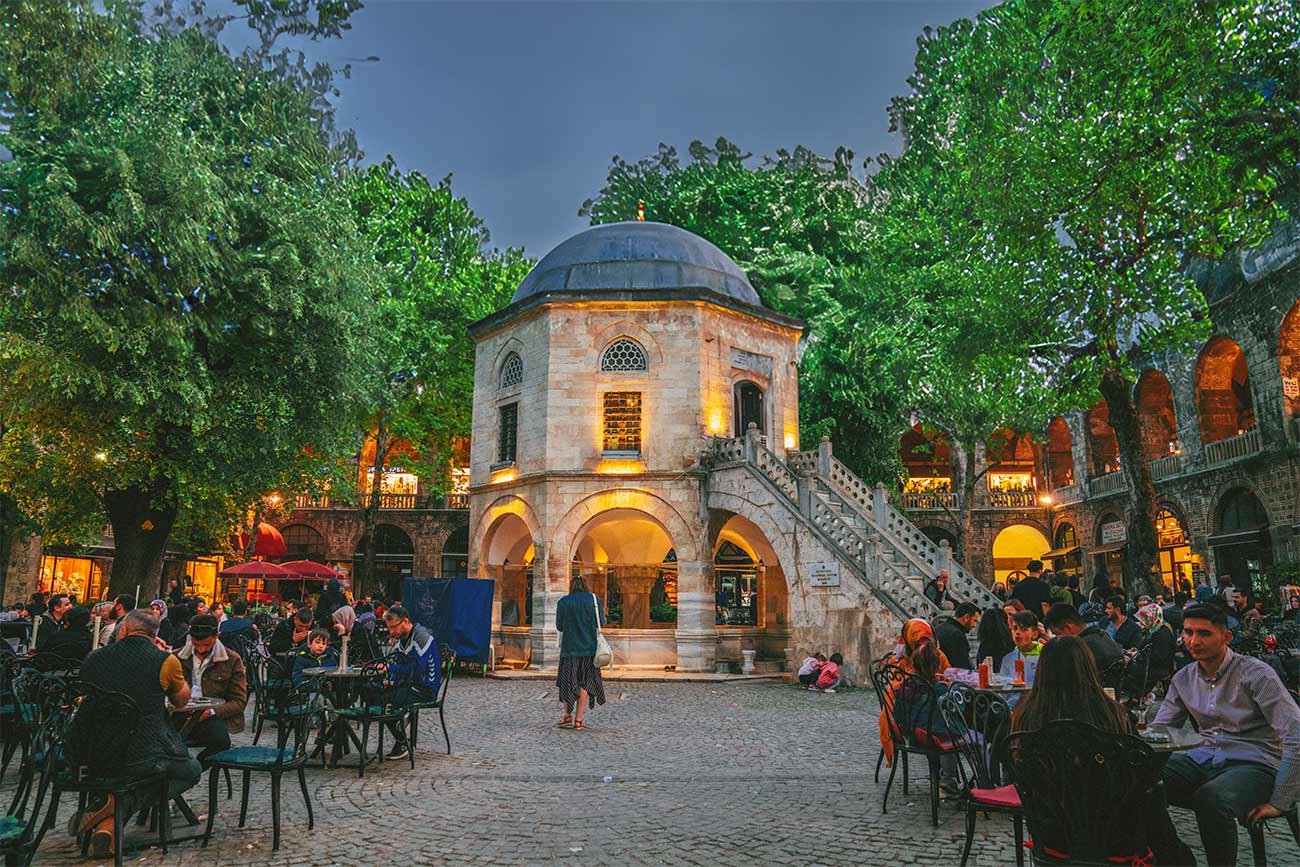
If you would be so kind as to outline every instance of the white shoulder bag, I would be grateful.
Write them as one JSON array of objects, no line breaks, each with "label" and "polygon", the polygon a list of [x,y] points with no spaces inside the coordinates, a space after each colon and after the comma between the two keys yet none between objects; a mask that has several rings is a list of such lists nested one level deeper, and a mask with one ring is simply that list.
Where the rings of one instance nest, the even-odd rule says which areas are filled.
[{"label": "white shoulder bag", "polygon": [[612,662],[612,650],[601,630],[598,599],[595,594],[591,594],[593,599],[593,614],[596,620],[596,650],[593,662],[597,668],[608,667]]}]

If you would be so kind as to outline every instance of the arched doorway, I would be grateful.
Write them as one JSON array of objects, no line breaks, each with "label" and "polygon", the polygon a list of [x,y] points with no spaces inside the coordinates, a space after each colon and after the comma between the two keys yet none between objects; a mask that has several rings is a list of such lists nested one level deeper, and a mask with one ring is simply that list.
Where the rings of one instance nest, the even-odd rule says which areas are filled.
[{"label": "arched doorway", "polygon": [[1283,388],[1284,408],[1288,417],[1300,415],[1300,300],[1297,300],[1283,320],[1280,329],[1277,352]]},{"label": "arched doorway", "polygon": [[1155,524],[1158,547],[1158,564],[1162,581],[1168,593],[1180,591],[1192,594],[1195,583],[1194,568],[1189,538],[1182,520],[1170,508],[1162,508],[1158,511]]},{"label": "arched doorway", "polygon": [[[524,519],[515,513],[504,513],[494,521],[484,536],[482,549],[479,554],[479,576],[492,578],[497,582],[496,597],[501,606],[500,621],[502,627],[528,627],[532,624],[534,583],[533,564],[535,550],[533,538]],[[444,558],[444,570],[448,564]],[[522,652],[522,638],[519,646]]]},{"label": "arched doorway", "polygon": [[1245,355],[1237,343],[1223,336],[1217,336],[1208,341],[1197,363],[1196,387],[1199,421],[1203,442],[1207,445],[1242,434],[1255,427],[1254,404]]},{"label": "arched doorway", "polygon": [[718,528],[712,540],[715,598],[715,620],[718,630],[717,660],[723,663],[741,663],[743,649],[754,649],[759,661],[782,661],[789,643],[789,593],[785,575],[778,557],[763,530],[749,519],[731,512],[713,509],[710,513],[710,527]]},{"label": "arched doorway", "polygon": [[1090,474],[1092,478],[1103,476],[1120,470],[1118,443],[1115,433],[1108,420],[1108,406],[1103,399],[1086,413],[1086,429]]},{"label": "arched doorway", "polygon": [[1001,530],[994,541],[992,550],[995,581],[1005,583],[1011,578],[1021,578],[1026,574],[1025,569],[1030,561],[1041,558],[1051,547],[1043,533],[1033,526],[1022,524],[1012,524]]},{"label": "arched doorway", "polygon": [[323,536],[314,528],[305,524],[291,524],[281,528],[280,532],[284,540],[286,548],[284,559],[289,560],[310,560],[321,563],[325,563],[326,548]]},{"label": "arched doorway", "polygon": [[1171,386],[1163,373],[1153,368],[1147,368],[1139,378],[1135,392],[1136,410],[1141,422],[1144,455],[1148,461],[1154,461],[1179,452],[1178,433]]},{"label": "arched doorway", "polygon": [[1217,524],[1219,532],[1208,540],[1219,577],[1230,576],[1236,589],[1251,593],[1260,585],[1261,574],[1273,561],[1268,531],[1269,519],[1263,504],[1254,493],[1244,488],[1233,488],[1224,495],[1217,509]]},{"label": "arched doorway", "polygon": [[[402,595],[402,581],[413,574],[413,544],[408,534],[400,528],[389,524],[379,524],[374,529],[375,546],[374,569],[370,588],[353,587],[353,593],[361,595],[369,589],[377,590],[387,599],[400,600]],[[359,575],[364,563],[366,552],[366,543],[364,535],[358,541],[353,557],[353,575]]]},{"label": "arched doorway", "polygon": [[1127,525],[1122,515],[1113,512],[1103,513],[1097,524],[1092,555],[1094,568],[1095,586],[1105,586],[1108,582],[1117,584],[1121,587],[1126,587],[1125,558],[1124,552],[1127,544]]},{"label": "arched doorway", "polygon": [[1059,416],[1052,420],[1047,429],[1047,470],[1049,478],[1049,487],[1054,490],[1075,484],[1075,477],[1071,435],[1068,424],[1064,418]]},{"label": "arched doorway", "polygon": [[1053,542],[1053,549],[1043,559],[1050,561],[1050,567],[1055,571],[1071,576],[1079,575],[1081,572],[1082,560],[1077,530],[1073,524],[1063,523],[1056,527]]},{"label": "arched doorway", "polygon": [[443,545],[440,561],[440,577],[468,577],[469,528],[467,524],[456,529],[446,540]]},{"label": "arched doorway", "polygon": [[759,434],[763,436],[767,436],[766,417],[763,391],[754,381],[742,380],[734,385],[734,401],[735,437],[743,436],[751,423],[755,425]]},{"label": "arched doorway", "polygon": [[[634,509],[612,509],[595,516],[576,536],[577,542],[571,557],[572,575],[584,575],[592,592],[603,599],[609,626],[618,629],[672,629],[677,621],[677,565],[673,541],[664,527],[648,514]],[[675,643],[671,648],[675,655]]]}]

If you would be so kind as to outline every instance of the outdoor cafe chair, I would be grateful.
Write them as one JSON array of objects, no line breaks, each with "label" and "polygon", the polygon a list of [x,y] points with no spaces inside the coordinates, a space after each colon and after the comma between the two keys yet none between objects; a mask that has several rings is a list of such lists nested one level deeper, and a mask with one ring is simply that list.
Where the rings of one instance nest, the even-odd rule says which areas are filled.
[{"label": "outdoor cafe chair", "polygon": [[887,665],[873,672],[873,679],[879,692],[885,697],[883,711],[893,742],[890,773],[882,802],[882,813],[887,813],[888,798],[898,767],[902,763],[904,795],[908,793],[909,775],[908,756],[919,755],[925,758],[929,767],[930,800],[933,826],[938,827],[940,758],[954,751],[954,746],[943,731],[943,720],[939,709],[935,684],[894,665]]},{"label": "outdoor cafe chair", "polygon": [[939,705],[949,735],[971,777],[963,782],[961,800],[966,816],[966,834],[960,867],[965,867],[972,847],[978,812],[996,812],[1010,814],[1014,827],[1017,865],[1023,867],[1024,820],[1019,795],[1012,784],[1000,785],[995,751],[1008,734],[1010,726],[1010,710],[1005,700],[995,693],[979,690],[960,684],[955,684],[940,698]]},{"label": "outdoor cafe chair", "polygon": [[413,757],[417,745],[418,731],[419,711],[437,709],[439,713],[440,721],[446,742],[447,754],[451,754],[450,742],[444,713],[447,690],[455,670],[456,651],[447,645],[440,645],[440,650],[442,674],[437,695],[433,698],[412,700],[409,705],[411,712],[409,742],[411,752]]},{"label": "outdoor cafe chair", "polygon": [[41,739],[48,736],[47,724],[63,704],[67,684],[59,676],[28,669],[19,675],[13,687],[12,697],[16,710],[15,736],[22,740],[18,782],[8,811],[10,815],[21,816],[25,814],[35,776],[33,768],[44,764],[46,760]]},{"label": "outdoor cafe chair", "polygon": [[[41,721],[31,733],[29,757],[33,757],[21,766],[19,784],[29,795],[22,800],[26,808],[31,791],[35,790],[35,799],[30,801],[30,812],[16,814],[12,812],[0,818],[0,855],[7,864],[27,865],[31,863],[47,827],[41,808],[49,791],[53,765],[59,752],[59,745],[53,736],[57,720],[53,714]],[[61,684],[56,677],[30,672],[24,677],[43,680],[48,678]],[[42,683],[36,691],[45,694],[49,689]],[[55,703],[55,713],[61,710]]]},{"label": "outdoor cafe chair", "polygon": [[383,660],[361,665],[362,675],[359,685],[359,703],[355,706],[336,709],[341,725],[343,720],[360,723],[362,730],[358,768],[359,777],[364,777],[364,770],[368,760],[368,742],[371,725],[379,725],[378,762],[384,762],[384,726],[390,722],[407,728],[408,758],[414,770],[414,747],[409,730],[414,717],[412,687],[416,670],[405,654],[393,653]]},{"label": "outdoor cafe chair", "polygon": [[[1241,824],[1245,827],[1248,833],[1251,845],[1254,867],[1267,867],[1267,858],[1265,844],[1266,821],[1261,821],[1249,826],[1244,820]],[[1292,805],[1282,816],[1288,824],[1292,836],[1296,844],[1300,847],[1300,814],[1296,805]]]},{"label": "outdoor cafe chair", "polygon": [[0,778],[6,773],[15,753],[21,748],[25,757],[28,738],[22,725],[13,693],[13,688],[23,669],[26,661],[9,650],[0,650],[0,736],[3,740],[3,748],[0,752]]},{"label": "outdoor cafe chair", "polygon": [[1029,834],[1033,863],[1040,865],[1137,863],[1151,859],[1149,835],[1149,803],[1158,786],[1165,759],[1137,737],[1104,731],[1083,722],[1057,719],[1036,731],[1014,732],[1007,739],[1004,753],[1011,766]]},{"label": "outdoor cafe chair", "polygon": [[[135,737],[139,726],[140,712],[135,702],[126,694],[98,688],[84,682],[71,682],[65,691],[61,711],[54,716],[53,741],[62,745],[62,755],[56,758],[52,775],[52,796],[46,823],[53,824],[63,793],[78,793],[78,813],[86,811],[91,795],[114,797],[114,867],[121,867],[124,848],[124,822],[123,799],[139,793],[147,803],[159,804],[157,828],[160,846],[164,855],[168,850],[171,812],[167,808],[168,780],[166,772],[135,776],[123,773],[117,763]],[[82,855],[88,851],[91,833],[81,834]]]},{"label": "outdoor cafe chair", "polygon": [[[892,652],[873,662],[870,669],[870,679],[877,698],[879,708],[882,712],[885,707],[886,697],[875,675],[876,671],[888,665],[896,664],[897,659]],[[874,775],[874,783],[879,784],[880,771],[885,759],[885,749],[882,744],[879,752]]]},{"label": "outdoor cafe chair", "polygon": [[284,774],[296,772],[307,810],[308,830],[314,829],[314,816],[305,774],[305,767],[308,757],[308,722],[314,714],[302,710],[313,707],[318,699],[320,687],[318,678],[313,678],[278,694],[270,711],[279,722],[276,731],[276,746],[252,746],[233,747],[209,757],[209,800],[207,822],[202,844],[205,849],[212,833],[218,806],[218,770],[236,770],[242,772],[242,793],[238,826],[242,828],[246,822],[252,772],[267,773],[271,775],[271,805],[273,832],[273,851],[278,851],[280,844],[281,814],[281,781]]},{"label": "outdoor cafe chair", "polygon": [[[257,744],[261,736],[263,725],[268,718],[278,726],[293,706],[283,702],[283,697],[293,689],[292,677],[293,659],[291,654],[267,655],[254,651],[246,661],[246,671],[253,672],[254,686],[254,713],[253,726],[254,732],[253,745]],[[296,715],[289,712],[290,717]]]}]

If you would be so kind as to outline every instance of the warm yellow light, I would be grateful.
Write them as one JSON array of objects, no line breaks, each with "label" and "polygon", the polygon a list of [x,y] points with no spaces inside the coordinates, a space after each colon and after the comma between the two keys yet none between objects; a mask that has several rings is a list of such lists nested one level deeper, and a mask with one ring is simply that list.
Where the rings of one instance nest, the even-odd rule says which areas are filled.
[{"label": "warm yellow light", "polygon": [[516,477],[516,472],[514,468],[503,469],[492,474],[491,483],[495,484],[513,481]]},{"label": "warm yellow light", "polygon": [[273,506],[278,505],[281,501],[281,496],[278,494],[272,494],[267,497],[267,502]]},{"label": "warm yellow light", "polygon": [[1049,495],[1044,495],[1039,498],[1041,504],[1047,505],[1051,505],[1054,499]]},{"label": "warm yellow light", "polygon": [[795,449],[797,446],[797,442],[796,435],[791,432],[786,432],[784,439],[784,444],[786,449],[791,450]]},{"label": "warm yellow light", "polygon": [[95,459],[102,462],[107,460],[107,454],[103,451],[95,453]]},{"label": "warm yellow light", "polygon": [[598,464],[597,472],[604,474],[619,474],[624,475],[642,472],[644,468],[640,460],[626,460],[604,459]]},{"label": "warm yellow light", "polygon": [[708,430],[714,435],[721,435],[725,429],[725,424],[721,408],[714,408],[709,412],[708,423]]}]

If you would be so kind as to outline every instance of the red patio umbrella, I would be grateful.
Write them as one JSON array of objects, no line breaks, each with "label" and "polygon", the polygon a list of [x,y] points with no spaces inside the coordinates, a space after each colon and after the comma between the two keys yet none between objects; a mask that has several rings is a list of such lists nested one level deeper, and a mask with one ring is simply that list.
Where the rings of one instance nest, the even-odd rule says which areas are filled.
[{"label": "red patio umbrella", "polygon": [[[284,557],[287,552],[287,546],[280,532],[274,526],[262,521],[258,526],[257,535],[253,555],[266,558]],[[244,552],[248,545],[248,536],[245,531],[241,530],[231,534],[230,541],[231,547],[240,552]]]},{"label": "red patio umbrella", "polygon": [[296,580],[300,578],[298,574],[279,565],[264,561],[251,561],[226,568],[219,573],[220,576],[233,578],[273,580],[281,579]]},{"label": "red patio umbrella", "polygon": [[337,571],[317,562],[308,560],[297,560],[280,564],[282,567],[304,578],[319,580],[337,579],[342,581],[345,577]]}]

